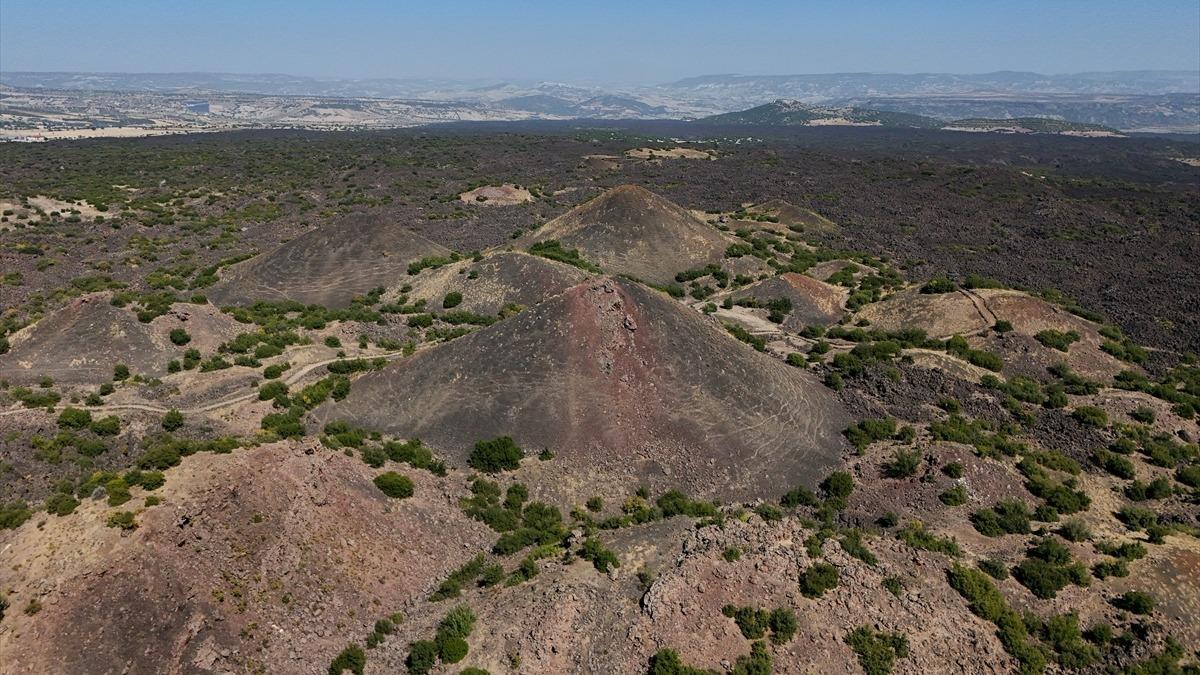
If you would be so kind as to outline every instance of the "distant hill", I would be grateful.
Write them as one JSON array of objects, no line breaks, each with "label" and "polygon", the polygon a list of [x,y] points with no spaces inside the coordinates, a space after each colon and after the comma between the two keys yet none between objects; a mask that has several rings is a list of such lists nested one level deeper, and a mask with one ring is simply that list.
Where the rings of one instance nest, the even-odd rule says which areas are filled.
[{"label": "distant hill", "polygon": [[776,100],[776,101],[742,111],[716,115],[700,119],[703,123],[727,125],[774,126],[880,126],[892,128],[938,128],[942,125],[938,120],[912,114],[859,108],[809,105],[798,101]]},{"label": "distant hill", "polygon": [[1018,118],[972,118],[957,120],[945,124],[944,128],[953,130],[1028,133],[1108,135],[1120,135],[1117,130],[1103,125],[1039,117],[1022,117]]},{"label": "distant hill", "polygon": [[931,117],[902,112],[853,107],[809,105],[798,101],[778,100],[771,103],[740,111],[706,117],[698,121],[706,124],[760,126],[875,126],[892,128],[943,129],[963,131],[1093,135],[1116,136],[1121,134],[1113,127],[1087,122],[1079,122],[1048,117],[998,117],[994,118],[974,117],[947,122]]}]

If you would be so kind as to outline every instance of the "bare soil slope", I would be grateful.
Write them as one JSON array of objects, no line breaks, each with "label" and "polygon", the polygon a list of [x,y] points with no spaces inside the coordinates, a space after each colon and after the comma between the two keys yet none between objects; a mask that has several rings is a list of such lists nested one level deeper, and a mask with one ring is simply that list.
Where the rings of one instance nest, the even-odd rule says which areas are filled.
[{"label": "bare soil slope", "polygon": [[218,304],[247,304],[259,300],[290,300],[339,308],[347,306],[354,296],[364,294],[374,288],[392,284],[406,272],[409,263],[427,256],[448,256],[449,250],[406,229],[367,215],[355,215],[322,226],[299,236],[274,250],[232,267],[225,272],[221,281],[209,291],[208,296]]},{"label": "bare soil slope", "polygon": [[815,230],[833,230],[838,226],[832,221],[809,209],[798,207],[782,199],[774,199],[751,207],[746,210],[752,214],[772,216],[777,219],[779,225],[783,227],[796,227]]},{"label": "bare soil slope", "polygon": [[459,292],[464,299],[457,309],[493,316],[506,305],[517,304],[526,307],[539,303],[585,280],[590,275],[579,268],[524,253],[512,251],[500,251],[488,255],[478,262],[468,260],[421,273],[411,281],[412,289],[408,294],[410,301],[426,300],[430,307],[438,307],[448,293]]},{"label": "bare soil slope", "polygon": [[537,241],[558,240],[566,249],[579,249],[585,258],[601,266],[607,273],[627,275],[655,283],[671,283],[678,272],[712,263],[719,263],[732,240],[676,204],[638,186],[624,185],[613,189],[555,219],[522,240],[523,247]]},{"label": "bare soil slope", "polygon": [[16,530],[0,532],[0,546],[7,562],[0,571],[0,584],[14,604],[40,598],[43,610],[33,615],[10,611],[0,638],[0,671],[6,674],[252,672],[259,663],[267,672],[316,673],[352,638],[367,633],[375,620],[422,602],[437,582],[493,538],[488,528],[465,517],[435,477],[423,471],[407,471],[415,483],[415,496],[401,501],[389,499],[370,482],[374,471],[357,459],[308,443],[280,443],[226,455],[198,455],[187,458],[157,494],[165,503],[142,511],[140,490],[124,508],[137,511],[138,528],[126,534],[104,525],[111,508],[90,499],[69,517],[42,516]]},{"label": "bare soil slope", "polygon": [[349,398],[316,411],[320,420],[345,419],[358,426],[425,439],[462,466],[475,441],[509,434],[531,451],[550,448],[568,470],[557,484],[566,494],[604,479],[624,487],[640,481],[689,489],[693,494],[748,497],[762,487],[797,483],[816,484],[841,454],[840,435],[849,418],[831,393],[812,377],[737,342],[704,317],[639,284],[601,278],[575,287],[562,295],[495,325],[356,380]]},{"label": "bare soil slope", "polygon": [[750,297],[764,303],[777,298],[786,298],[792,302],[793,309],[782,325],[787,329],[797,331],[810,324],[830,325],[837,322],[843,315],[848,294],[846,289],[831,285],[802,274],[788,272],[750,285],[732,294],[735,299]]},{"label": "bare soil slope", "polygon": [[[1131,366],[1101,351],[1100,347],[1104,340],[1095,324],[1071,313],[1062,307],[1019,291],[997,289],[963,290],[940,294],[922,294],[914,287],[882,301],[867,306],[856,315],[870,321],[873,327],[889,330],[911,327],[924,329],[932,337],[942,339],[957,334],[979,336],[972,340],[975,346],[997,352],[1023,374],[1044,372],[1045,367],[1064,361],[1074,370],[1086,376],[1106,379]],[[1064,352],[1045,346],[1034,338],[1043,330],[1074,331],[1080,338]],[[1014,328],[1010,333],[996,334],[989,330],[998,320],[1008,320]]]},{"label": "bare soil slope", "polygon": [[[212,306],[177,304],[171,311],[149,323],[141,323],[131,310],[110,305],[110,293],[97,293],[75,299],[68,305],[14,335],[11,350],[0,358],[0,378],[19,383],[34,381],[45,375],[62,384],[79,384],[111,381],[115,364],[126,364],[133,373],[156,377],[166,374],[168,361],[180,357],[187,347],[209,352],[241,331],[236,322]],[[191,342],[183,346],[174,345],[168,336],[174,328],[183,328],[191,337]]]}]

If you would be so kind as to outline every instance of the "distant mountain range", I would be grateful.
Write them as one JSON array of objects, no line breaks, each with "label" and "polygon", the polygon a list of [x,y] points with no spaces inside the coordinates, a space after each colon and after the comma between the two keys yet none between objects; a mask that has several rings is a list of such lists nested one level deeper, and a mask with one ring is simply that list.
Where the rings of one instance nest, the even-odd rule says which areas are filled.
[{"label": "distant mountain range", "polygon": [[857,107],[817,106],[794,101],[780,100],[742,111],[720,114],[699,119],[698,123],[720,125],[775,127],[798,126],[875,126],[892,128],[943,129],[966,131],[985,131],[1019,133],[1084,134],[1091,135],[1116,135],[1118,130],[1101,125],[1065,120],[1034,117],[1012,118],[973,118],[948,121],[915,114]]},{"label": "distant mountain range", "polygon": [[[389,110],[397,105],[420,109],[435,108],[426,116],[447,117],[439,106],[453,106],[457,119],[696,119],[731,113],[722,123],[738,123],[749,110],[781,100],[832,110],[870,110],[881,119],[847,118],[852,123],[894,123],[900,126],[940,126],[916,117],[945,122],[967,118],[1045,117],[1127,130],[1200,132],[1200,71],[1156,71],[1100,72],[1057,75],[1007,71],[983,74],[920,74],[842,73],[814,75],[705,75],[652,86],[604,87],[530,81],[457,80],[433,78],[320,78],[275,74],[181,73],[80,73],[0,72],[0,98],[4,90],[30,92],[123,93],[204,99],[237,96],[241,105],[253,97],[295,97],[304,99],[373,100],[368,106]],[[836,115],[820,112],[815,121],[835,119]],[[384,122],[394,116],[389,113],[372,116]],[[796,108],[792,116],[811,114]]]},{"label": "distant mountain range", "polygon": [[741,111],[709,116],[699,122],[721,125],[785,126],[882,126],[894,128],[941,128],[942,122],[933,118],[910,114],[853,107],[819,106],[810,105],[797,101],[780,100]]}]

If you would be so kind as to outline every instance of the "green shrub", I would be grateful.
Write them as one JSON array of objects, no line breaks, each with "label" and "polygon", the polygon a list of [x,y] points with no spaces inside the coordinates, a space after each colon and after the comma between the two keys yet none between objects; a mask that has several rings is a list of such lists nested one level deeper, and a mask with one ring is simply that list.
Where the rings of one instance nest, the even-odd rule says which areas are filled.
[{"label": "green shrub", "polygon": [[509,436],[502,436],[494,439],[481,441],[476,443],[468,458],[468,464],[472,467],[486,473],[496,473],[507,470],[514,470],[519,468],[519,464],[524,455],[522,450]]},{"label": "green shrub", "polygon": [[897,533],[897,538],[913,548],[946,554],[955,557],[961,555],[961,550],[955,539],[939,537],[926,529],[918,523],[910,523]]},{"label": "green shrub", "polygon": [[578,249],[563,249],[560,243],[556,240],[548,240],[535,243],[527,250],[531,254],[572,265],[593,273],[600,273],[601,269],[583,258]]},{"label": "green shrub", "polygon": [[857,529],[846,530],[840,540],[840,544],[843,550],[853,557],[873,566],[877,563],[877,557],[868,549],[863,541],[863,536],[861,531]]},{"label": "green shrub", "polygon": [[182,346],[188,344],[191,340],[190,334],[185,330],[181,328],[175,328],[170,331],[169,338],[172,343],[178,346]]},{"label": "green shrub", "polygon": [[483,573],[485,566],[485,558],[483,554],[479,554],[450,574],[448,578],[439,585],[429,599],[434,602],[459,596],[463,587]]},{"label": "green shrub", "polygon": [[468,605],[458,605],[449,611],[445,617],[439,623],[437,633],[438,637],[450,637],[464,639],[468,637],[473,630],[477,617]]},{"label": "green shrub", "polygon": [[1127,479],[1132,479],[1136,477],[1136,472],[1133,463],[1127,458],[1109,451],[1103,450],[1096,450],[1092,456],[1092,461],[1109,473],[1120,478]]},{"label": "green shrub", "polygon": [[366,661],[366,655],[362,648],[356,644],[350,644],[339,653],[331,663],[328,671],[330,675],[341,675],[348,670],[355,675],[363,675]]},{"label": "green shrub", "polygon": [[448,309],[454,308],[462,303],[463,297],[461,293],[456,291],[448,293],[444,296],[442,304],[443,308]]},{"label": "green shrub", "polygon": [[656,500],[656,504],[662,512],[663,517],[667,518],[679,515],[685,515],[696,518],[713,517],[718,514],[717,506],[709,502],[695,501],[688,498],[681,492],[673,490],[662,495]]},{"label": "green shrub", "polygon": [[730,604],[723,607],[722,612],[725,616],[734,619],[744,637],[751,640],[759,639],[765,636],[770,624],[770,611],[748,607],[740,607]]},{"label": "green shrub", "polygon": [[837,471],[832,473],[821,482],[820,487],[828,500],[835,500],[842,501],[847,500],[854,487],[853,477],[848,473],[843,471]]},{"label": "green shrub", "polygon": [[1046,329],[1041,331],[1034,336],[1036,340],[1045,346],[1050,347],[1059,351],[1067,352],[1071,344],[1079,340],[1081,336],[1075,331],[1062,332],[1052,329]]},{"label": "green shrub", "polygon": [[993,578],[998,580],[1002,580],[1008,578],[1009,574],[1007,567],[1002,560],[992,558],[988,558],[978,562],[978,568]]},{"label": "green shrub", "polygon": [[1194,464],[1177,468],[1175,476],[1177,481],[1189,487],[1196,488],[1200,488],[1200,464]]},{"label": "green shrub", "polygon": [[431,671],[436,664],[439,654],[439,648],[435,642],[428,640],[420,640],[410,644],[408,655],[405,662],[409,672],[413,675],[425,675]]},{"label": "green shrub", "polygon": [[1155,600],[1153,596],[1148,593],[1139,591],[1128,591],[1112,600],[1112,604],[1118,608],[1135,614],[1142,615],[1151,613],[1155,607]]},{"label": "green shrub", "polygon": [[97,435],[106,436],[113,436],[120,432],[120,418],[111,415],[93,421],[90,426],[91,431]]},{"label": "green shrub", "polygon": [[844,434],[860,453],[868,446],[874,442],[891,438],[896,434],[896,420],[891,418],[884,418],[880,419],[869,419],[863,420],[845,430]]},{"label": "green shrub", "polygon": [[948,572],[948,582],[966,600],[972,613],[996,625],[998,629],[998,636],[1006,651],[1021,663],[1021,673],[1039,673],[1044,670],[1046,659],[1044,653],[1036,646],[1028,641],[1028,631],[1020,615],[1010,608],[994,584],[983,572],[956,564]]},{"label": "green shrub", "polygon": [[619,561],[615,553],[603,546],[598,540],[589,538],[584,543],[579,553],[580,558],[591,561],[596,570],[602,572],[608,572],[610,568],[620,567]]},{"label": "green shrub", "polygon": [[1141,501],[1155,499],[1163,499],[1173,495],[1173,489],[1170,480],[1163,477],[1153,479],[1148,485],[1137,480],[1126,486],[1124,490],[1126,496],[1133,501]]},{"label": "green shrub", "polygon": [[181,412],[175,409],[170,409],[163,417],[161,421],[161,425],[163,429],[169,432],[174,431],[180,428],[184,425],[184,418]]},{"label": "green shrub", "polygon": [[972,514],[970,519],[976,530],[985,536],[996,537],[1008,534],[1027,534],[1031,531],[1029,523],[1031,515],[1027,506],[1019,500],[1002,500],[990,508],[981,509]]},{"label": "green shrub", "polygon": [[493,564],[485,567],[479,577],[479,585],[483,587],[491,587],[503,581],[505,577],[504,569],[502,565],[498,564]]},{"label": "green shrub", "polygon": [[1073,583],[1080,586],[1087,586],[1089,582],[1088,570],[1078,563],[1073,563],[1069,549],[1058,541],[1050,537],[1039,539],[1027,552],[1027,557],[1013,569],[1013,576],[1037,597],[1043,599],[1053,599],[1059,590]]},{"label": "green shrub", "polygon": [[897,577],[887,577],[882,580],[881,585],[893,595],[897,597],[900,597],[904,590],[904,583]]},{"label": "green shrub", "polygon": [[113,381],[123,381],[129,379],[130,375],[130,369],[124,364],[117,364],[114,368]]},{"label": "green shrub", "polygon": [[1155,410],[1146,406],[1139,406],[1129,413],[1130,417],[1136,421],[1146,424],[1152,424],[1156,418]]},{"label": "green shrub", "polygon": [[1090,540],[1092,535],[1090,529],[1087,524],[1077,518],[1066,522],[1057,530],[1057,534],[1068,541],[1075,542],[1080,542]]},{"label": "green shrub", "polygon": [[757,351],[762,352],[766,352],[766,341],[763,337],[753,334],[742,325],[733,323],[725,323],[726,330],[737,339],[752,346]]},{"label": "green shrub", "polygon": [[1108,426],[1108,418],[1106,412],[1102,409],[1092,406],[1085,406],[1077,407],[1072,413],[1072,417],[1084,425],[1099,428],[1103,428]]},{"label": "green shrub", "polygon": [[63,516],[71,514],[80,503],[73,495],[59,492],[52,495],[45,500],[45,508],[48,513],[59,516]]},{"label": "green shrub", "polygon": [[262,401],[271,400],[279,400],[286,405],[286,397],[289,390],[288,386],[283,382],[275,380],[266,383],[259,388],[258,399]]},{"label": "green shrub", "polygon": [[290,368],[290,363],[281,363],[267,366],[263,372],[263,378],[270,380],[279,378],[282,374]]},{"label": "green shrub", "polygon": [[109,527],[119,528],[125,531],[131,531],[138,527],[136,522],[134,513],[128,511],[112,512],[105,523]]},{"label": "green shrub", "polygon": [[461,638],[455,637],[447,637],[437,641],[439,652],[439,656],[442,662],[449,664],[457,663],[465,658],[469,650],[467,642]]},{"label": "green shrub", "polygon": [[677,652],[670,649],[661,649],[650,658],[647,675],[710,675],[710,671],[702,669],[690,667],[683,664]]},{"label": "green shrub", "polygon": [[921,462],[921,452],[914,450],[897,449],[894,453],[892,459],[883,465],[883,474],[887,477],[896,479],[910,477],[916,474]]},{"label": "green shrub", "polygon": [[816,495],[810,490],[802,486],[798,486],[783,495],[780,500],[780,504],[785,507],[791,508],[799,506],[807,506],[814,507],[818,505],[818,501]]},{"label": "green shrub", "polygon": [[920,287],[920,293],[925,294],[941,294],[953,292],[957,289],[957,285],[947,277],[940,276],[932,278]]},{"label": "green shrub", "polygon": [[952,462],[942,466],[942,472],[947,476],[954,479],[962,478],[963,474],[963,465],[958,462]]},{"label": "green shrub", "polygon": [[891,672],[897,658],[906,658],[909,654],[909,645],[906,637],[898,633],[887,633],[873,630],[870,626],[860,626],[846,636],[845,641],[856,653],[859,663],[868,675],[886,675]]},{"label": "green shrub", "polygon": [[939,500],[944,504],[951,507],[963,505],[968,502],[968,495],[965,486],[961,484],[957,484],[939,494]]},{"label": "green shrub", "polygon": [[11,502],[0,504],[0,529],[14,529],[18,527],[31,517],[33,512],[24,501],[17,500]]},{"label": "green shrub", "polygon": [[801,592],[805,597],[812,598],[820,597],[827,591],[837,587],[840,575],[837,568],[830,564],[823,562],[816,562],[800,574],[799,583]]},{"label": "green shrub", "polygon": [[1158,515],[1152,510],[1140,507],[1128,506],[1122,506],[1117,513],[1117,518],[1128,527],[1133,530],[1146,530],[1158,524]]},{"label": "green shrub", "polygon": [[376,476],[373,481],[376,486],[386,495],[392,498],[400,499],[411,497],[414,492],[414,486],[412,480],[406,476],[395,472],[389,471]]},{"label": "green shrub", "polygon": [[751,644],[751,652],[747,655],[739,656],[735,661],[732,675],[770,675],[773,671],[773,659],[762,641],[757,641]]},{"label": "green shrub", "polygon": [[88,427],[92,422],[92,418],[90,412],[72,407],[66,407],[59,415],[57,419],[57,423],[60,428],[68,429],[82,429]]}]

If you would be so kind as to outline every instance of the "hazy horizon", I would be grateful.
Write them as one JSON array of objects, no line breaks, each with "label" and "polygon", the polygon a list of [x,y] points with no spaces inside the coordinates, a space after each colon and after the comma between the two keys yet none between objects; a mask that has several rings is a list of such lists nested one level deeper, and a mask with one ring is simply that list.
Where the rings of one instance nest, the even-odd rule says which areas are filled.
[{"label": "hazy horizon", "polygon": [[713,2],[640,4],[621,1],[592,8],[529,2],[502,8],[476,1],[438,7],[417,3],[353,2],[331,7],[314,2],[205,3],[103,2],[6,0],[0,7],[0,70],[7,72],[187,73],[276,74],[327,79],[420,79],[562,81],[601,84],[653,84],[712,74],[771,75],[860,73],[889,74],[1027,72],[1062,74],[1156,70],[1194,71],[1200,59],[1200,11],[1194,3],[1166,0],[1132,6],[1116,1],[1046,5],[1025,0],[966,6],[955,3],[867,2],[849,8],[839,3],[810,3],[801,7],[752,2],[735,8]]}]

